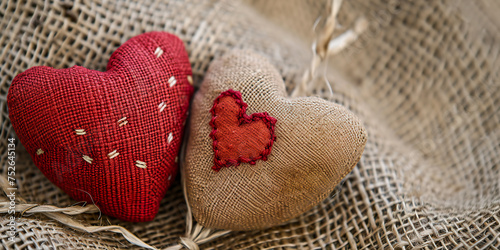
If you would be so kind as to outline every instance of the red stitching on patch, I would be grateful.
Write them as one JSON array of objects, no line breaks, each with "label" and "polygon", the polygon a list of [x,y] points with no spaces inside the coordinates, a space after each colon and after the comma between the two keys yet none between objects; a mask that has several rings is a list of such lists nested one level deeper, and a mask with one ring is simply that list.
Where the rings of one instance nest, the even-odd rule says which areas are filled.
[{"label": "red stitching on patch", "polygon": [[[214,163],[213,170],[218,171],[223,167],[237,166],[241,163],[249,163],[252,165],[256,164],[257,160],[267,161],[267,157],[271,152],[272,146],[276,138],[274,131],[277,120],[273,117],[269,116],[267,112],[259,113],[255,113],[250,116],[246,114],[246,109],[248,105],[242,100],[242,96],[240,92],[231,89],[221,93],[215,100],[214,104],[210,111],[212,115],[212,118],[210,124],[213,128],[209,136],[213,139]],[[217,129],[215,124],[216,116],[215,110],[222,98],[227,96],[232,97],[240,108],[238,116],[239,126],[250,123],[254,121],[263,121],[270,132],[270,137],[268,142],[263,151],[256,157],[250,158],[241,156],[236,159],[228,159],[224,162],[220,157],[219,150],[217,146],[219,141],[216,135]]]}]

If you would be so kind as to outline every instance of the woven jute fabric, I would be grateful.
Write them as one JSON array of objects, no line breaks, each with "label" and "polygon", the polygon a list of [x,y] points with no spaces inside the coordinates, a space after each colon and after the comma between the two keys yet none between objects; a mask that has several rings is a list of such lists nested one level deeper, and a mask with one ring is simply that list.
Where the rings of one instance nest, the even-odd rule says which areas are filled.
[{"label": "woven jute fabric", "polygon": [[[310,210],[284,224],[264,230],[231,233],[201,245],[206,249],[281,248],[317,249],[342,248],[471,248],[496,249],[500,247],[500,172],[499,168],[500,134],[500,94],[498,80],[499,64],[497,59],[500,51],[498,33],[500,4],[494,0],[464,1],[414,1],[355,0],[344,2],[338,14],[338,34],[350,28],[358,18],[365,17],[369,27],[353,44],[331,58],[318,73],[319,77],[300,92],[301,96],[318,96],[345,106],[362,120],[369,136],[363,156],[339,190]],[[252,49],[266,56],[282,75],[289,93],[300,82],[311,61],[311,44],[315,37],[314,22],[321,15],[320,24],[326,17],[327,3],[320,1],[143,1],[76,1],[70,4],[57,1],[28,0],[24,1],[1,1],[0,6],[0,91],[1,125],[0,142],[2,181],[7,175],[7,138],[14,136],[6,105],[6,94],[14,76],[32,66],[43,65],[60,68],[76,65],[103,71],[112,52],[131,37],[148,31],[161,30],[177,34],[184,42],[190,58],[196,84],[200,84],[210,62],[234,48]],[[17,201],[20,212],[30,207],[17,222],[18,233],[14,244],[7,240],[7,216],[0,217],[0,233],[2,248],[127,248],[133,246],[120,235],[112,232],[85,233],[67,226],[68,217],[85,226],[121,225],[150,245],[161,248],[176,244],[185,233],[186,207],[180,183],[174,183],[162,201],[158,216],[151,223],[127,223],[99,216],[98,210],[91,210],[79,215],[66,214],[67,210],[56,212],[45,207],[56,206],[62,208],[83,209],[41,174],[21,145],[17,145],[16,171]],[[6,197],[2,196],[1,212],[6,213]],[[324,75],[334,89],[331,94]]]},{"label": "woven jute fabric", "polygon": [[[274,67],[265,57],[248,50],[235,50],[214,61],[211,65],[200,88],[192,102],[190,126],[183,171],[186,182],[187,195],[194,216],[201,225],[211,228],[239,230],[261,229],[282,223],[299,215],[326,198],[358,162],[365,146],[367,135],[359,119],[342,106],[316,97],[288,98],[281,77]],[[237,143],[246,138],[232,131],[237,129],[225,130],[222,126],[216,128],[209,125],[227,122],[221,113],[212,120],[213,114],[209,111],[219,102],[218,97],[228,89],[241,92],[242,100],[249,106],[246,110],[248,114],[265,112],[277,121],[273,130],[276,139],[266,160],[257,160],[254,165],[246,164],[224,167],[216,172],[212,168],[223,146],[220,140],[216,143],[211,139],[225,135],[233,137],[231,151],[236,153],[244,151],[238,149]],[[252,131],[244,135],[257,137]]]}]

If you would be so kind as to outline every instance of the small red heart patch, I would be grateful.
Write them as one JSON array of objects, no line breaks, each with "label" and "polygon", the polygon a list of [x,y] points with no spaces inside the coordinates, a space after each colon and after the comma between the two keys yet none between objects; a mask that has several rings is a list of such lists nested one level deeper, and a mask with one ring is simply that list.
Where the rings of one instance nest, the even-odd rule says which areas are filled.
[{"label": "small red heart patch", "polygon": [[277,120],[266,113],[255,113],[250,116],[246,114],[247,105],[242,99],[241,93],[233,90],[229,90],[222,93],[217,97],[211,110],[212,116],[210,123],[213,129],[210,135],[213,140],[214,162],[213,170],[218,171],[223,167],[237,166],[241,163],[249,163],[254,165],[257,160],[261,160],[266,161],[269,154],[270,154],[273,143],[276,139],[274,132],[275,125]]},{"label": "small red heart patch", "polygon": [[43,66],[33,67],[15,77],[9,90],[8,97],[9,116],[17,135],[39,169],[55,184],[76,200],[93,202],[106,214],[123,220],[139,222],[152,220],[158,211],[160,202],[177,173],[177,157],[182,139],[184,124],[193,90],[190,64],[183,42],[174,35],[163,32],[151,32],[130,39],[113,53],[109,61],[106,73],[75,66],[67,69],[55,69]]}]

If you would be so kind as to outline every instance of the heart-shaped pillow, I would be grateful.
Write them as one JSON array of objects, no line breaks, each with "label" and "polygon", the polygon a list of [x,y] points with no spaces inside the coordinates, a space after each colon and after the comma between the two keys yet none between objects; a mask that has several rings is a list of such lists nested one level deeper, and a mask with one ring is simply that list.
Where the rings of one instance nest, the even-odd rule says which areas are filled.
[{"label": "heart-shaped pillow", "polygon": [[106,73],[75,66],[67,69],[55,69],[43,66],[33,67],[15,77],[9,90],[8,97],[9,116],[17,135],[39,169],[55,184],[76,200],[93,202],[106,214],[124,220],[137,222],[152,220],[158,211],[160,202],[177,173],[178,154],[183,135],[184,124],[193,90],[192,83],[192,73],[187,53],[181,40],[174,35],[163,32],[151,32],[134,37],[117,49],[110,58]]},{"label": "heart-shaped pillow", "polygon": [[203,226],[219,229],[242,230],[260,229],[282,223],[303,213],[328,196],[339,182],[348,174],[360,159],[367,139],[367,134],[359,119],[344,107],[315,97],[291,98],[287,96],[282,78],[266,58],[249,51],[237,50],[212,63],[202,85],[193,100],[189,130],[190,135],[186,151],[184,172],[187,196],[195,218]]}]

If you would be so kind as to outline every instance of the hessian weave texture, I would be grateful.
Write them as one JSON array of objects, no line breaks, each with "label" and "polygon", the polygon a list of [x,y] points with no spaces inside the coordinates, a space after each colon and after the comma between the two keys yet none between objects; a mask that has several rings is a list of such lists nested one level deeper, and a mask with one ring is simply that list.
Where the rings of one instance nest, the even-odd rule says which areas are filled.
[{"label": "hessian weave texture", "polygon": [[[369,136],[360,161],[339,187],[315,207],[283,224],[262,230],[234,232],[201,245],[200,249],[416,249],[461,249],[465,248],[496,249],[500,248],[500,74],[499,0],[417,0],[345,0],[340,8],[334,37],[349,30],[358,19],[364,17],[368,22],[368,29],[347,49],[331,57],[327,64],[318,69],[318,80],[308,84],[299,96],[316,96],[342,105],[359,117]],[[211,62],[236,48],[252,50],[267,58],[276,67],[289,95],[312,63],[311,45],[328,14],[330,0],[235,0],[73,1],[12,0],[0,2],[0,159],[0,178],[7,178],[7,139],[16,137],[8,116],[6,95],[14,77],[30,67],[44,65],[56,68],[66,68],[74,65],[104,71],[112,52],[132,37],[150,31],[166,31],[176,35],[184,42],[192,68],[195,88],[200,86]],[[186,234],[186,205],[179,181],[175,181],[161,202],[158,215],[150,223],[131,223],[99,215],[97,210],[89,211],[50,182],[34,164],[22,145],[16,146],[16,201],[19,212],[38,204],[17,219],[18,235],[15,242],[7,241],[8,219],[0,215],[0,248],[74,248],[121,249],[135,247],[117,233],[105,232],[88,233],[73,229],[56,219],[70,217],[85,226],[121,225],[150,245],[162,249],[178,243]],[[46,206],[65,208],[71,208],[87,212],[71,215],[47,211]],[[7,197],[0,194],[0,211],[6,215]],[[247,114],[264,111],[252,110],[249,102]],[[329,91],[325,77],[331,85],[333,93]],[[243,170],[255,167],[239,165]]]}]

